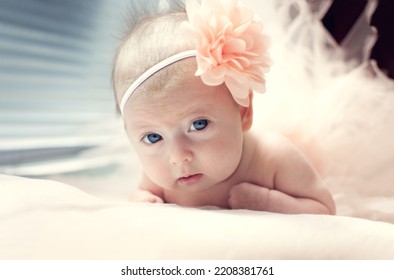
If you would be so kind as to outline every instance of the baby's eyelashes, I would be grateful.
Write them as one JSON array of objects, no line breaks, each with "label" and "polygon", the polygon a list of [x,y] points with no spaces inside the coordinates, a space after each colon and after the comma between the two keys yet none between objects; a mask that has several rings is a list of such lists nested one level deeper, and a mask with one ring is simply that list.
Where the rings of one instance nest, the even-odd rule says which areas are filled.
[{"label": "baby's eyelashes", "polygon": [[[209,121],[206,119],[198,119],[200,120],[193,121],[189,128],[187,132],[201,131],[202,130],[206,129],[208,126],[210,121]],[[146,144],[151,145],[163,140],[163,137],[159,134],[152,132],[146,134],[142,137],[141,141]]]},{"label": "baby's eyelashes", "polygon": [[204,129],[208,126],[209,122],[208,120],[204,119],[201,119],[194,121],[190,127],[189,129],[189,133],[191,131],[199,131]]},{"label": "baby's eyelashes", "polygon": [[146,135],[142,138],[142,141],[147,144],[153,144],[158,142],[162,140],[163,139],[162,136],[156,133],[150,133]]}]

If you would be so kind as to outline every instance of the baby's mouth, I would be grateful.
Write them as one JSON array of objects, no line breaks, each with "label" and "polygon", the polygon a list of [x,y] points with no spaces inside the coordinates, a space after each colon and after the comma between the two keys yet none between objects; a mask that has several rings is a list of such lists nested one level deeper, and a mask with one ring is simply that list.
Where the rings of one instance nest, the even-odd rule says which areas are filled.
[{"label": "baby's mouth", "polygon": [[189,175],[178,178],[178,182],[184,185],[190,186],[195,184],[199,182],[201,179],[203,175],[204,174],[198,173],[197,174]]}]

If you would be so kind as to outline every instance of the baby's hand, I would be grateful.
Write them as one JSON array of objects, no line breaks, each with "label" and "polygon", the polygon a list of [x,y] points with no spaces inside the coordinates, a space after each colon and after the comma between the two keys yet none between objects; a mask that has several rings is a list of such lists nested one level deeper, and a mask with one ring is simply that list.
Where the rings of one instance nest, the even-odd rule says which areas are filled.
[{"label": "baby's hand", "polygon": [[269,189],[259,186],[254,185],[249,183],[242,183],[232,187],[230,190],[228,203],[229,203],[231,209],[239,209],[258,210],[263,211],[268,209],[268,197]]},{"label": "baby's hand", "polygon": [[134,192],[133,192],[130,198],[130,201],[134,202],[138,202],[157,203],[164,203],[163,199],[160,197],[151,193],[151,192],[144,190],[138,190]]}]

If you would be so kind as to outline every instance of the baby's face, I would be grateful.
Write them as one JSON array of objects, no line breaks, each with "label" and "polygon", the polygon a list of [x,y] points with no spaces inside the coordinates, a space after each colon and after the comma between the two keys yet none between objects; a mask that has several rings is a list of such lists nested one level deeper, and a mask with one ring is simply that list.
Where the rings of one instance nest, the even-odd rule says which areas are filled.
[{"label": "baby's face", "polygon": [[142,163],[146,175],[156,184],[166,189],[192,191],[197,192],[206,190],[230,177],[236,169],[241,159],[243,143],[243,131],[241,113],[241,108],[236,104],[225,86],[212,87],[204,85],[198,77],[186,85],[151,97],[140,96],[131,98],[126,106],[125,115],[126,128],[128,136]]}]

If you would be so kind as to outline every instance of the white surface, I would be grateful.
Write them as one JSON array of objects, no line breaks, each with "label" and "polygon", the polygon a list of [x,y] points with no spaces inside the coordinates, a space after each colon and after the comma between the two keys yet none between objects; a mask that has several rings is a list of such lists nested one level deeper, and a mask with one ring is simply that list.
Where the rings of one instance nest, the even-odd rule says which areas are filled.
[{"label": "white surface", "polygon": [[141,204],[103,201],[67,185],[51,181],[25,179],[16,177],[0,176],[0,259],[390,259],[394,258],[394,224],[337,216],[299,215],[282,215],[262,212],[182,208],[174,205]]}]

